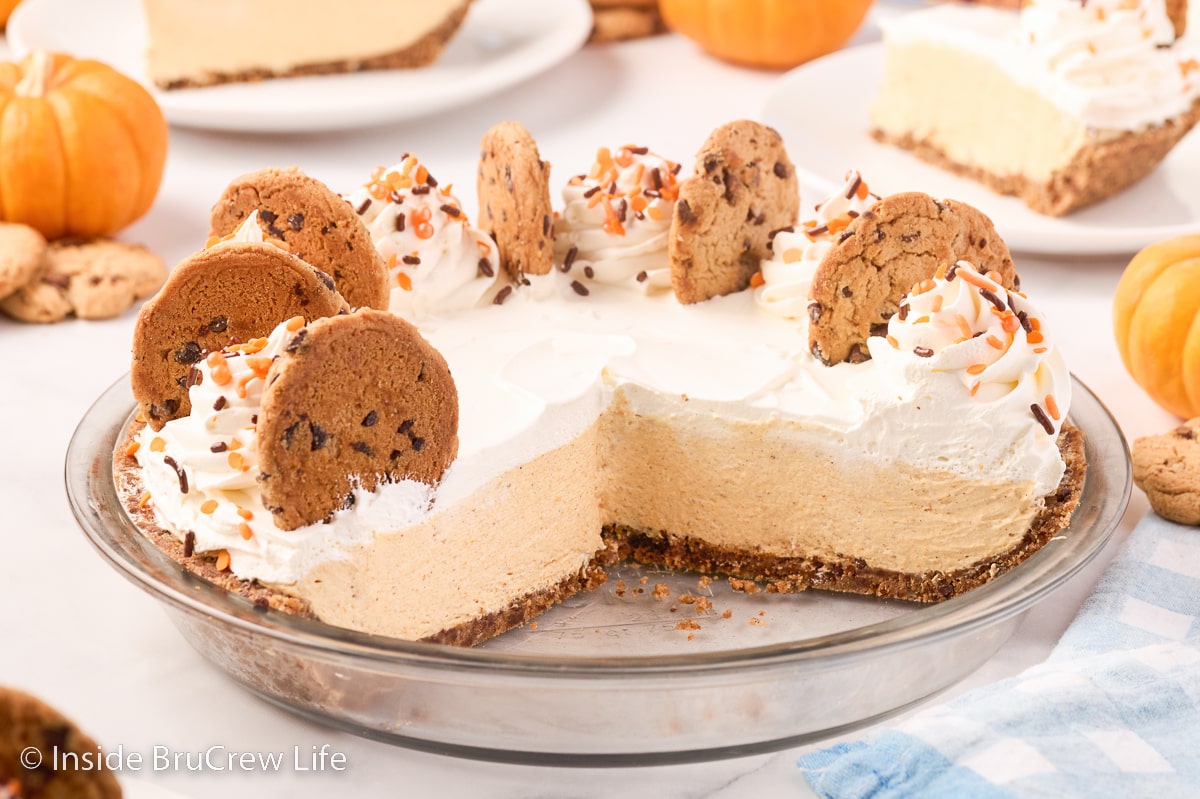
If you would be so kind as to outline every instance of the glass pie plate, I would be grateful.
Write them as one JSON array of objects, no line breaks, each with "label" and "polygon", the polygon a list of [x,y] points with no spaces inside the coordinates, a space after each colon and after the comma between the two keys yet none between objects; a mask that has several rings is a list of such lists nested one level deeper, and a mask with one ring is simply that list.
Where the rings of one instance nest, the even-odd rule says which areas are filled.
[{"label": "glass pie plate", "polygon": [[[127,378],[108,389],[83,417],[67,451],[65,477],[72,510],[87,536],[111,565],[160,602],[189,643],[251,692],[308,718],[375,739],[432,752],[503,761],[561,765],[652,764],[737,756],[804,744],[878,721],[946,688],[979,667],[1009,639],[1024,613],[1076,574],[1106,543],[1124,511],[1132,486],[1126,442],[1110,414],[1092,393],[1076,380],[1071,419],[1085,434],[1088,471],[1080,505],[1069,528],[1022,564],[980,588],[942,604],[926,605],[813,591],[792,595],[734,592],[727,581],[625,565],[611,569],[609,582],[474,650],[370,636],[261,608],[185,572],[139,533],[122,508],[112,480],[112,454],[134,412]],[[666,598],[656,598],[655,585],[666,585]]]}]

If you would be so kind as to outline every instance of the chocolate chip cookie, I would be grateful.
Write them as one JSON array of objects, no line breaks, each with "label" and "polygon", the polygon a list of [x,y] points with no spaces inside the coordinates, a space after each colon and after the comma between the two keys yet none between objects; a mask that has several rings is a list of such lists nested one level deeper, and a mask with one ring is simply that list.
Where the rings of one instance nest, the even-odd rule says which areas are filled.
[{"label": "chocolate chip cookie", "polygon": [[954,200],[938,201],[924,193],[912,192],[888,196],[851,222],[818,267],[809,293],[810,347],[813,355],[826,364],[867,359],[866,339],[881,329],[898,309],[901,299],[916,282],[933,277],[938,267],[961,259],[969,261],[982,273],[998,271],[1001,285],[1016,290],[1019,282],[1009,250],[996,232],[989,218],[973,207]]},{"label": "chocolate chip cookie", "polygon": [[236,231],[255,209],[265,238],[285,242],[289,250],[320,270],[332,276],[338,291],[353,308],[369,307],[387,311],[390,295],[389,274],[384,261],[375,248],[369,232],[360,218],[346,202],[323,183],[295,168],[277,169],[272,168],[244,175],[231,182],[213,208],[210,222],[211,236],[223,237]]},{"label": "chocolate chip cookie", "polygon": [[668,252],[672,287],[680,303],[691,304],[745,289],[763,260],[771,257],[769,247],[771,232],[795,223],[800,203],[796,173],[777,131],[758,123],[741,119],[718,128],[709,137],[698,156],[694,174],[682,182],[671,225]]},{"label": "chocolate chip cookie", "polygon": [[553,263],[553,215],[549,187],[550,164],[541,159],[535,140],[524,127],[514,122],[502,122],[486,132],[482,140],[477,185],[480,208],[479,221],[480,229],[490,234],[497,243],[501,263],[515,282],[525,274],[542,275],[550,273]]},{"label": "chocolate chip cookie", "polygon": [[415,326],[389,313],[364,309],[348,315],[316,320],[296,333],[269,371],[258,423],[258,449],[263,502],[280,528],[289,530],[329,519],[336,511],[352,505],[354,488],[373,490],[382,483],[409,479],[435,486],[457,454],[458,400],[454,382],[442,355],[422,338]]},{"label": "chocolate chip cookie", "polygon": [[1169,433],[1137,439],[1132,446],[1132,461],[1134,481],[1145,493],[1154,511],[1163,518],[1185,525],[1200,525],[1200,417],[1184,423]]},{"label": "chocolate chip cookie", "polygon": [[177,266],[159,293],[142,307],[135,327],[131,373],[132,390],[148,423],[157,431],[169,420],[187,415],[191,409],[188,393],[190,369],[206,352],[220,350],[235,339],[245,342],[252,338],[268,336],[279,323],[297,315],[309,320],[349,311],[349,306],[335,289],[332,279],[296,256],[268,243],[225,242],[201,251]]}]

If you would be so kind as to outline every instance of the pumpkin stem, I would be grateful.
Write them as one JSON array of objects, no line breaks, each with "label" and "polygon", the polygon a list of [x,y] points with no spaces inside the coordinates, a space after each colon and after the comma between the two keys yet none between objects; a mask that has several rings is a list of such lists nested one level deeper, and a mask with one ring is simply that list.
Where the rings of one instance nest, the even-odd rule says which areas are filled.
[{"label": "pumpkin stem", "polygon": [[33,51],[25,60],[24,74],[14,88],[14,95],[22,97],[41,97],[46,93],[53,68],[53,55],[47,51]]}]

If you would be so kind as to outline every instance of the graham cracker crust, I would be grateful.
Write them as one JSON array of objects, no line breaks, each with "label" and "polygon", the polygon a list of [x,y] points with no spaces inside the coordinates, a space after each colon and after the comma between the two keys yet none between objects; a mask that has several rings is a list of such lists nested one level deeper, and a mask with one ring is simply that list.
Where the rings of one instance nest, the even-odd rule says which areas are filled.
[{"label": "graham cracker crust", "polygon": [[[427,642],[470,647],[529,622],[547,609],[584,590],[593,590],[606,582],[605,568],[623,560],[765,583],[768,591],[783,593],[799,592],[812,588],[931,603],[946,600],[984,584],[1028,558],[1068,524],[1081,495],[1086,469],[1082,431],[1067,423],[1057,439],[1067,468],[1056,492],[1048,497],[1025,536],[1010,550],[957,571],[943,572],[904,573],[873,567],[860,558],[783,557],[759,552],[716,547],[699,540],[662,531],[637,530],[618,524],[607,525],[601,533],[605,546],[595,553],[588,564],[556,585],[522,596],[506,608],[420,639]],[[114,478],[118,495],[132,521],[157,547],[190,572],[257,605],[317,620],[307,602],[278,588],[238,578],[229,572],[217,570],[213,553],[185,553],[184,543],[159,525],[150,506],[142,503],[144,488],[137,460],[123,452],[144,425],[134,422],[114,455]]]},{"label": "graham cracker crust", "polygon": [[999,175],[978,167],[961,164],[953,160],[939,147],[924,139],[917,139],[908,133],[894,135],[877,128],[871,130],[872,138],[908,150],[921,159],[941,168],[984,184],[998,193],[1018,197],[1033,210],[1049,216],[1058,217],[1108,198],[1145,177],[1156,168],[1172,149],[1200,120],[1200,97],[1186,113],[1160,124],[1138,131],[1124,132],[1110,138],[1098,138],[1078,151],[1068,165],[1052,174],[1047,182],[1036,182],[1022,175]]},{"label": "graham cracker crust", "polygon": [[759,552],[717,547],[687,536],[677,536],[665,531],[650,532],[617,525],[606,526],[604,537],[618,546],[619,556],[636,562],[766,583],[770,592],[791,593],[813,588],[930,603],[944,601],[984,584],[1027,559],[1067,525],[1079,501],[1085,477],[1086,465],[1081,430],[1065,424],[1057,440],[1067,468],[1056,492],[1048,497],[1024,537],[1011,550],[955,571],[905,573],[874,567],[860,558],[845,556],[830,560],[814,557],[785,557]]},{"label": "graham cracker crust", "polygon": [[156,79],[154,84],[165,90],[203,87],[229,83],[256,82],[270,79],[379,70],[420,68],[429,65],[437,59],[448,41],[461,25],[473,0],[464,0],[459,8],[435,29],[405,48],[360,59],[301,64],[282,71],[260,68],[231,72],[210,72],[189,77],[166,80]]}]

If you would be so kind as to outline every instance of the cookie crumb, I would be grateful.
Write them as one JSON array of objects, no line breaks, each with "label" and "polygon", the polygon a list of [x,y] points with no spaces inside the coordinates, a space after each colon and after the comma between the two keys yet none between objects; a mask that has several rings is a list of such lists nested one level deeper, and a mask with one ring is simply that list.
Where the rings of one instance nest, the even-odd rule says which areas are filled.
[{"label": "cookie crumb", "polygon": [[690,619],[680,620],[675,626],[674,629],[679,630],[697,630],[701,629],[700,624],[694,620]]},{"label": "cookie crumb", "polygon": [[615,590],[615,594],[619,597],[625,596],[626,592],[626,585],[624,580],[618,580],[616,584]]},{"label": "cookie crumb", "polygon": [[661,601],[666,599],[670,593],[669,587],[664,583],[656,583],[652,591],[652,596],[657,600]]},{"label": "cookie crumb", "polygon": [[722,619],[730,619],[732,616],[732,609],[726,609],[722,615]]},{"label": "cookie crumb", "polygon": [[752,595],[759,593],[761,589],[753,580],[746,580],[730,577],[728,580],[730,587],[736,592]]}]

